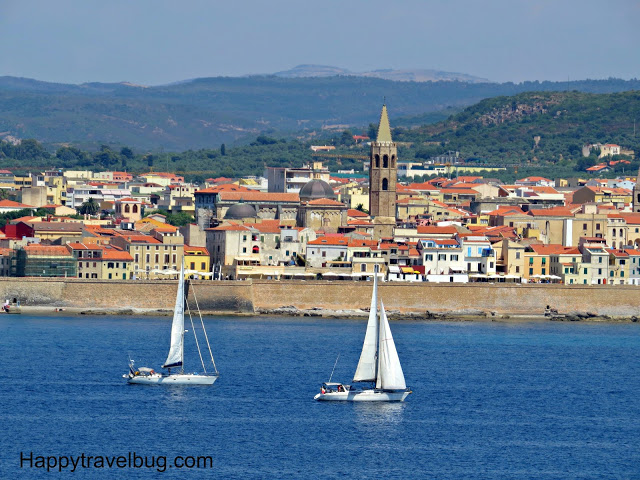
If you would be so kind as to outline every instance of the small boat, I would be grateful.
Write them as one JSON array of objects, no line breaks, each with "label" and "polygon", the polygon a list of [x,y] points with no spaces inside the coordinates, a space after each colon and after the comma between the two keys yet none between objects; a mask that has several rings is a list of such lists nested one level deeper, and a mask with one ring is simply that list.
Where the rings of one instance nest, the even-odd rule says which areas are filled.
[{"label": "small boat", "polygon": [[380,312],[377,306],[377,271],[374,277],[374,284],[370,312],[363,346],[359,362],[352,383],[370,383],[369,388],[357,388],[351,385],[346,385],[339,383],[326,382],[322,384],[320,392],[313,399],[320,401],[386,401],[403,401],[412,391],[407,387],[383,303],[380,301]]},{"label": "small boat", "polygon": [[2,313],[13,314],[20,314],[22,313],[21,308],[20,301],[15,298],[11,301],[7,299],[3,305],[2,306],[2,310],[1,308]]},{"label": "small boat", "polygon": [[[148,367],[135,368],[133,359],[129,361],[129,373],[122,375],[132,384],[163,384],[186,385],[212,385],[217,379],[219,375],[215,363],[202,317],[196,300],[196,305],[214,372],[208,374],[195,330],[192,316],[185,295],[185,289],[184,266],[182,266],[180,273],[171,331],[170,348],[167,358],[162,367],[168,372],[157,372],[153,369]],[[195,341],[202,365],[203,373],[184,373],[184,329],[185,303],[194,335]],[[171,369],[180,369],[174,374]]]}]

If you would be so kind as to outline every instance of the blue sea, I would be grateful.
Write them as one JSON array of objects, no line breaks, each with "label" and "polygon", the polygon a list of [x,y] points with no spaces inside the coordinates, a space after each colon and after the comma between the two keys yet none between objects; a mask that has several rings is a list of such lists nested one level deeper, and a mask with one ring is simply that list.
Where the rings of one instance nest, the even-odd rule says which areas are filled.
[{"label": "blue sea", "polygon": [[[128,385],[123,377],[130,355],[138,366],[159,367],[167,356],[170,317],[50,316],[6,315],[0,317],[0,351],[5,362],[1,383],[0,478],[57,478],[64,474],[73,478],[294,478],[572,479],[640,479],[640,324],[544,323],[392,322],[391,326],[407,381],[414,391],[404,404],[320,403],[313,400],[322,381],[327,381],[339,353],[333,380],[349,382],[358,360],[365,329],[364,321],[268,317],[205,317],[220,377],[213,387]],[[122,456],[125,467],[90,464],[61,468],[66,459],[84,456],[107,460]],[[187,333],[186,371],[202,371],[192,337]],[[207,468],[179,468],[187,458],[210,457]],[[129,461],[133,455],[155,464],[138,468]],[[51,471],[36,465],[44,457]]]}]

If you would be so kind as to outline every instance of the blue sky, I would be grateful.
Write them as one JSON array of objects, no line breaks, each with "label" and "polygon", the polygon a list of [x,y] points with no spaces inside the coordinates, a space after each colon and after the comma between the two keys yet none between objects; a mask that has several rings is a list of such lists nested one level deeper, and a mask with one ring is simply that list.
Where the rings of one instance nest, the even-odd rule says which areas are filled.
[{"label": "blue sky", "polygon": [[236,0],[223,2],[216,0],[0,0],[0,44],[2,48],[0,75],[12,75],[66,83],[130,81],[136,83],[154,85],[198,77],[271,73],[307,63],[337,66],[357,71],[387,68],[423,68],[470,74],[496,81],[557,80],[617,77],[627,79],[640,77],[640,0],[546,0],[542,1],[500,0],[341,0]]}]

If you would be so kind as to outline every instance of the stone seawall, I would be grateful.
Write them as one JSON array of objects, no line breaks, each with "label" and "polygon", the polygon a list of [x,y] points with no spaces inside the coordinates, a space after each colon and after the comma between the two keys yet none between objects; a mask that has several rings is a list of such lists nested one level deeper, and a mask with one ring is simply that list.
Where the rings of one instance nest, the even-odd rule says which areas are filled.
[{"label": "stone seawall", "polygon": [[[405,313],[437,313],[463,314],[483,312],[504,315],[541,315],[547,305],[565,314],[588,312],[602,316],[629,317],[640,316],[640,287],[634,286],[537,285],[529,284],[517,285],[397,283],[381,283],[379,291],[387,309]],[[286,307],[301,309],[322,308],[328,310],[352,310],[369,308],[372,284],[365,282],[310,281],[277,281],[255,280],[251,281],[195,281],[189,291],[190,304],[195,307],[195,299],[203,312],[236,313],[254,313]],[[77,279],[0,278],[0,299],[17,299],[25,306],[61,308],[131,310],[171,310],[175,301],[176,281],[108,281]]]}]

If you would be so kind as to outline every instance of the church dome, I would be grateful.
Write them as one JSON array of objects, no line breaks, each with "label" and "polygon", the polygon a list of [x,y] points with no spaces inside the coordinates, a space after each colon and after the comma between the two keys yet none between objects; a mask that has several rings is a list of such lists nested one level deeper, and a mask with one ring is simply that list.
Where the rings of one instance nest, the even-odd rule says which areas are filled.
[{"label": "church dome", "polygon": [[224,219],[240,220],[246,218],[253,218],[257,217],[257,213],[255,209],[252,205],[245,203],[241,202],[235,204],[228,208],[224,216]]},{"label": "church dome", "polygon": [[328,183],[322,180],[316,180],[312,180],[305,184],[300,190],[299,195],[301,201],[308,201],[316,199],[323,198],[335,199],[336,197],[335,193]]}]

